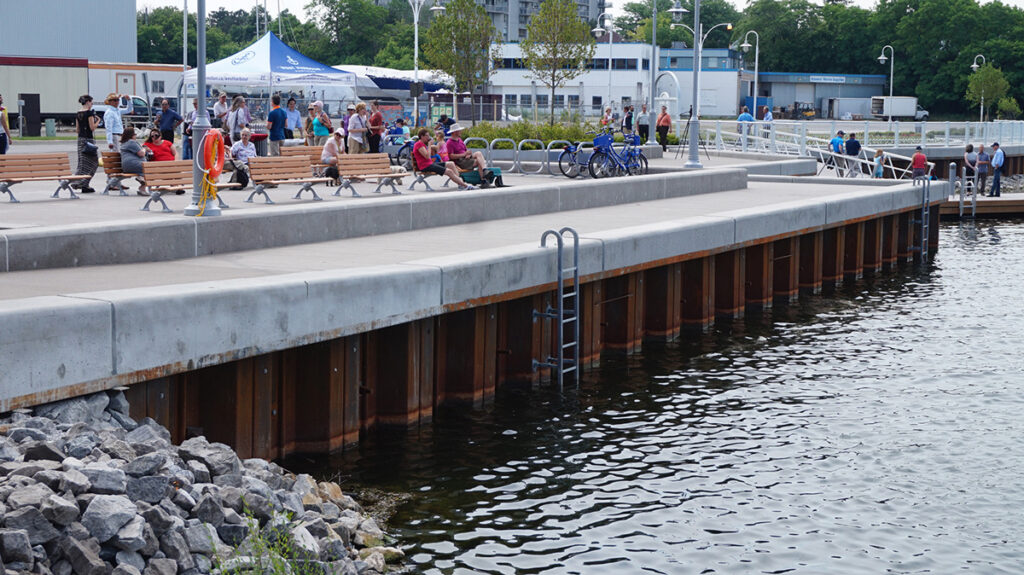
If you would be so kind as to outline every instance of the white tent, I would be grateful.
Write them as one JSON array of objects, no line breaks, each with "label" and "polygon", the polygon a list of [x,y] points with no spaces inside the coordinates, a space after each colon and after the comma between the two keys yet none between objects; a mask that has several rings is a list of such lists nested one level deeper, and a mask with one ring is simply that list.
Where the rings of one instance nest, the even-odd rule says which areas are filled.
[{"label": "white tent", "polygon": [[[320,63],[306,56],[282,42],[274,33],[269,32],[256,42],[233,55],[206,66],[206,81],[208,85],[222,85],[245,88],[269,88],[271,92],[278,87],[291,87],[304,88],[333,86],[355,88],[357,75],[338,70]],[[197,70],[191,69],[184,74],[186,93],[196,94]]]}]

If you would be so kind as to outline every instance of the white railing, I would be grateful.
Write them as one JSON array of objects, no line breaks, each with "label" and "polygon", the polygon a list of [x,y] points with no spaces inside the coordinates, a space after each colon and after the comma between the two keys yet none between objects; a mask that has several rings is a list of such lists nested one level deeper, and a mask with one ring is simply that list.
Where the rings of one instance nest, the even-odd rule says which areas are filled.
[{"label": "white railing", "polygon": [[[907,147],[924,146],[961,147],[969,143],[987,145],[998,141],[1002,146],[1024,144],[1024,121],[968,122],[908,122],[850,121],[802,121],[780,120],[770,124],[763,122],[747,123],[752,133],[776,131],[816,138],[830,139],[841,129],[847,134],[853,132],[858,134],[862,145],[869,147]],[[716,142],[718,131],[739,133],[738,121],[714,121],[716,129]]]}]

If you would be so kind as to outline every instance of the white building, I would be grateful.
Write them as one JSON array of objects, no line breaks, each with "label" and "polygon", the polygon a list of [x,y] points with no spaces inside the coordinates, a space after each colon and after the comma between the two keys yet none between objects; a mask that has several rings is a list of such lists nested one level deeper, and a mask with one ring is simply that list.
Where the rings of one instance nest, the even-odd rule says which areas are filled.
[{"label": "white building", "polygon": [[[617,113],[626,105],[633,105],[637,110],[649,98],[651,75],[651,45],[636,43],[603,43],[598,43],[587,71],[556,90],[554,97],[556,114],[566,110],[597,117],[609,104]],[[487,92],[502,95],[506,109],[529,118],[546,113],[550,105],[550,89],[534,78],[524,66],[520,46],[515,43],[504,43],[499,46],[501,54]],[[741,70],[737,67],[738,58],[735,52],[723,49],[706,51],[702,56],[702,67],[699,110],[702,116],[734,116],[738,111],[742,87],[753,81],[753,73]],[[692,97],[692,51],[687,49],[660,49],[658,54],[662,61],[658,76],[656,93],[658,105],[666,105],[674,117],[689,111]]]},{"label": "white building", "polygon": [[137,25],[135,0],[0,0],[0,55],[57,58],[78,58],[97,61],[137,63]]}]

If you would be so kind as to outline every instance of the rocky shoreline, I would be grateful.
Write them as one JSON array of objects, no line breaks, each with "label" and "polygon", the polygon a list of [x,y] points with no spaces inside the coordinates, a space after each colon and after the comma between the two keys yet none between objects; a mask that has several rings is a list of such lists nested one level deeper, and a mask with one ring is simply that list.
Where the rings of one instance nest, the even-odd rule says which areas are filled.
[{"label": "rocky shoreline", "polygon": [[386,535],[337,484],[290,473],[274,463],[259,459],[240,460],[230,447],[198,437],[173,446],[168,431],[151,419],[132,421],[123,391],[108,391],[5,415],[0,424],[0,572],[48,575],[196,575],[204,573],[305,573],[352,575],[373,575],[387,571],[387,563],[402,560],[401,550],[385,546]]}]

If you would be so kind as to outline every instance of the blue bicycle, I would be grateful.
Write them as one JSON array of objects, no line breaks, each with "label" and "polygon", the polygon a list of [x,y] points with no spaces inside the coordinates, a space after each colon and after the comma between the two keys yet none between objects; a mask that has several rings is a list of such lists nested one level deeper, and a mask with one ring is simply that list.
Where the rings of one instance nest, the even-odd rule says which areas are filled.
[{"label": "blue bicycle", "polygon": [[593,178],[599,178],[623,175],[642,175],[648,173],[648,162],[640,146],[642,142],[639,136],[630,134],[624,134],[624,145],[620,153],[614,147],[614,135],[610,133],[604,133],[594,138],[594,151],[588,163],[588,171]]},{"label": "blue bicycle", "polygon": [[582,150],[583,141],[575,145],[569,145],[565,147],[559,156],[558,162],[561,173],[567,177],[572,178],[576,178],[587,169],[588,161]]}]

